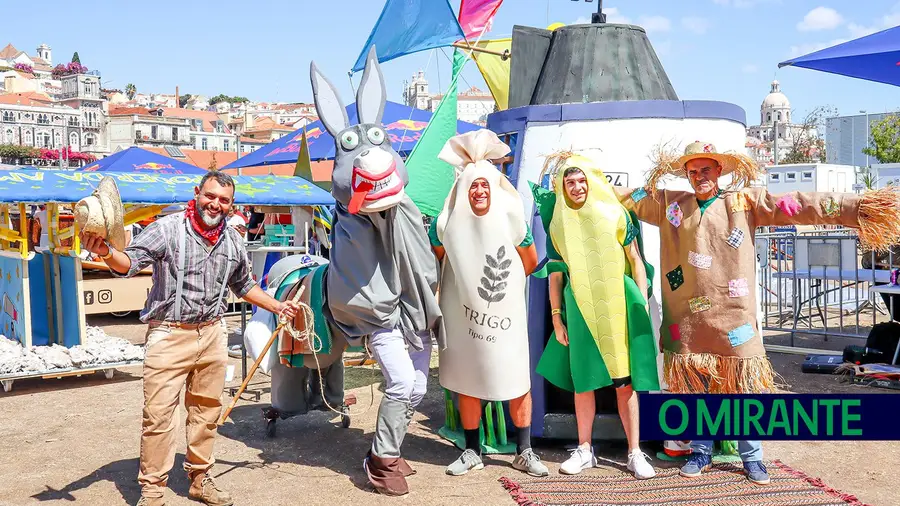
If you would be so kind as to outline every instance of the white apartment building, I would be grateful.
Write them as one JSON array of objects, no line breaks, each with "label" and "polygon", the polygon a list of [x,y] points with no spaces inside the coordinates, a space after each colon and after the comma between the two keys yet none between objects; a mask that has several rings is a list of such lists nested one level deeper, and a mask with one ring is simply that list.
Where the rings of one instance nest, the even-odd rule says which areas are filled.
[{"label": "white apartment building", "polygon": [[[496,111],[496,103],[491,94],[474,87],[457,94],[457,114],[458,120],[483,126],[486,125],[487,116]],[[428,82],[423,71],[419,71],[413,76],[411,81],[405,83],[403,98],[405,104],[415,108],[435,112],[443,97],[442,93],[433,95],[429,91]]]},{"label": "white apartment building", "polygon": [[160,109],[150,110],[146,108],[134,107],[111,108],[109,124],[110,148],[113,153],[132,146],[146,147],[183,148],[191,148],[191,122],[187,119],[168,116],[163,115]]}]

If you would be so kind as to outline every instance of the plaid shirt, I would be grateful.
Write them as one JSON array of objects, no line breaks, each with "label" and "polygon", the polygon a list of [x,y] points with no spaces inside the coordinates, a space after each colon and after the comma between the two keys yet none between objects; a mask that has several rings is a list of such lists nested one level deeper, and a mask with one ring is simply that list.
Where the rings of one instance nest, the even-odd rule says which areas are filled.
[{"label": "plaid shirt", "polygon": [[186,227],[184,284],[182,294],[181,323],[197,323],[209,321],[223,315],[227,306],[227,296],[217,302],[228,262],[228,247],[231,251],[231,260],[227,270],[229,274],[228,287],[239,297],[243,297],[256,284],[252,277],[247,253],[239,233],[231,227],[225,227],[217,243],[211,246],[195,232],[186,221],[183,212],[164,217],[150,225],[140,234],[136,236],[124,252],[131,259],[131,268],[124,276],[112,271],[114,275],[129,278],[148,266],[153,265],[152,286],[144,309],[141,313],[141,321],[158,320],[172,321],[174,317],[174,303],[178,270],[178,227]]}]

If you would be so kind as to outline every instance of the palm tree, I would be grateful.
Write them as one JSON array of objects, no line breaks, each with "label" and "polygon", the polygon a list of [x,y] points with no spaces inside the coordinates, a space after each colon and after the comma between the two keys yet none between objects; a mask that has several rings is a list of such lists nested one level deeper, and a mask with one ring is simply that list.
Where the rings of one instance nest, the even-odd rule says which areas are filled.
[{"label": "palm tree", "polygon": [[136,95],[137,90],[135,85],[131,83],[130,83],[126,85],[125,90],[126,95],[127,95],[129,100],[133,100],[135,95]]}]

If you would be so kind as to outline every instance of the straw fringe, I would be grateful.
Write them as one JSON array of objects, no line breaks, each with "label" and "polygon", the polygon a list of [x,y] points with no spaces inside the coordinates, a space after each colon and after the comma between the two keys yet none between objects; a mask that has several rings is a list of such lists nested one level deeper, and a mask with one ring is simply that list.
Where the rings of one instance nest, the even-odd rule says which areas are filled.
[{"label": "straw fringe", "polygon": [[[668,176],[686,177],[685,169],[677,163],[682,154],[678,147],[667,143],[656,145],[656,147],[650,156],[652,167],[647,176],[646,190],[656,199],[659,184]],[[750,182],[760,178],[763,173],[756,161],[744,154],[732,151],[719,154],[732,158],[732,163],[731,182],[725,190],[735,190],[749,186]]]},{"label": "straw fringe", "polygon": [[750,393],[771,393],[777,390],[777,374],[766,356],[744,357],[723,356],[705,353],[689,354],[679,354],[666,351],[665,356],[665,380],[668,386],[668,390],[674,393],[725,393],[729,394]]},{"label": "straw fringe", "polygon": [[878,252],[887,252],[891,246],[900,242],[900,187],[894,186],[887,186],[880,189],[866,192],[862,197],[859,208],[859,235],[861,246],[867,250],[874,250]]},{"label": "straw fringe", "polygon": [[556,179],[557,175],[565,166],[568,159],[577,154],[571,150],[563,150],[552,153],[546,157],[540,176],[539,181],[543,180],[544,176],[548,175],[550,176],[551,188],[556,192]]}]

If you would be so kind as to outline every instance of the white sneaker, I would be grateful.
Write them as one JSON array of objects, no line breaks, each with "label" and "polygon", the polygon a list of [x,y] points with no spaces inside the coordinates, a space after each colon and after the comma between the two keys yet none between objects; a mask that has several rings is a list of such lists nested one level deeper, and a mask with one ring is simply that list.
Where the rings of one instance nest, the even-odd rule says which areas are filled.
[{"label": "white sneaker", "polygon": [[579,445],[576,449],[571,450],[572,456],[560,465],[560,473],[570,475],[575,475],[580,473],[585,469],[597,466],[597,460],[591,447],[586,448]]},{"label": "white sneaker", "polygon": [[648,456],[639,450],[634,450],[629,453],[627,467],[628,470],[633,472],[636,479],[648,479],[654,477],[656,474],[655,469],[647,462]]}]

